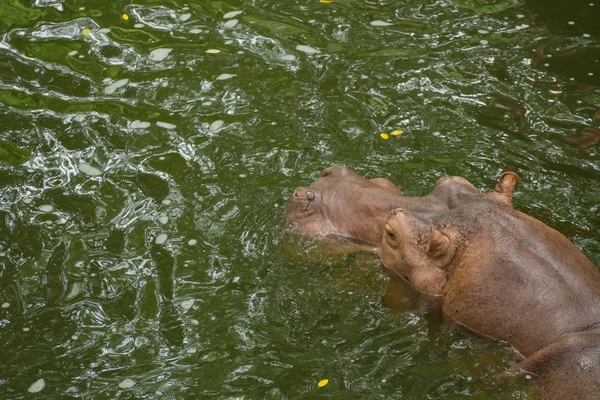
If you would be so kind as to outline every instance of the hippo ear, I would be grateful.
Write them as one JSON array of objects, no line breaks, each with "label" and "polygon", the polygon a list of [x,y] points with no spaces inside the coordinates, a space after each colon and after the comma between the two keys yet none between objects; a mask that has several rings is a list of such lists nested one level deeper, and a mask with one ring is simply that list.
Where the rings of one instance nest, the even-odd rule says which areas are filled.
[{"label": "hippo ear", "polygon": [[370,181],[381,188],[390,192],[393,194],[402,195],[402,193],[398,186],[397,186],[392,182],[389,180],[385,178],[372,178],[374,179],[370,179]]},{"label": "hippo ear", "polygon": [[428,255],[434,262],[439,269],[447,269],[455,255],[456,245],[453,237],[449,232],[445,232],[434,228],[431,229],[431,239],[429,244]]},{"label": "hippo ear", "polygon": [[497,185],[494,191],[499,194],[505,202],[512,205],[513,193],[517,186],[519,182],[519,178],[517,174],[513,172],[509,171],[503,173],[500,177]]}]

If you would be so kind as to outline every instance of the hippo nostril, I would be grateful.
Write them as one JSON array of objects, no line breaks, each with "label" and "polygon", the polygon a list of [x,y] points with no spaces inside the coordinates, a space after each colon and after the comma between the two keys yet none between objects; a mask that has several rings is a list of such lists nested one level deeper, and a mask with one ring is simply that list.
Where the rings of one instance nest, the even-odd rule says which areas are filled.
[{"label": "hippo nostril", "polygon": [[395,208],[397,209],[393,209],[391,212],[392,215],[397,215],[397,214],[402,212],[405,211],[401,208]]},{"label": "hippo nostril", "polygon": [[306,197],[308,201],[313,201],[315,198],[315,193],[311,191],[307,191],[306,193]]}]

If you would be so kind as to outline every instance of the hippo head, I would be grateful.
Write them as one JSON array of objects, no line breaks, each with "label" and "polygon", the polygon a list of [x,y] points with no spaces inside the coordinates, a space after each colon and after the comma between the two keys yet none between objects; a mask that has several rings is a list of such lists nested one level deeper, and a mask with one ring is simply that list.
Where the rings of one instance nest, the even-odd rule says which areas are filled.
[{"label": "hippo head", "polygon": [[[448,280],[448,272],[458,259],[459,250],[469,245],[483,229],[479,221],[481,216],[488,215],[492,211],[512,213],[512,194],[518,183],[518,175],[507,171],[500,178],[494,192],[482,193],[473,188],[452,196],[447,210],[418,211],[401,208],[393,209],[385,222],[380,252],[383,264],[390,270],[403,278],[419,291],[430,295],[441,296]],[[437,186],[444,185],[450,181],[454,187],[458,183],[467,188],[467,181],[461,182],[460,178],[450,177],[441,179]],[[491,224],[495,221],[486,221]]]},{"label": "hippo head", "polygon": [[318,236],[339,235],[377,244],[381,238],[383,223],[390,210],[397,206],[395,202],[401,195],[401,190],[390,181],[384,178],[377,178],[369,180],[361,177],[346,167],[334,166],[324,170],[319,178],[309,187],[300,187],[295,189],[286,206],[286,214],[289,220],[295,223],[306,233]]}]

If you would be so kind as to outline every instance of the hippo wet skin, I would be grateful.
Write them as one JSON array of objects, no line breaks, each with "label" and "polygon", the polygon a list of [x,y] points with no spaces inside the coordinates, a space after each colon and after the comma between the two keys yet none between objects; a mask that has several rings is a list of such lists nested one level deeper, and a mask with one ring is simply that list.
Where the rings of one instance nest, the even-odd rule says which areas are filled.
[{"label": "hippo wet skin", "polygon": [[447,203],[447,209],[418,210],[401,207],[393,210],[385,222],[380,252],[384,265],[421,292],[440,297],[443,311],[460,324],[476,332],[509,343],[525,357],[516,367],[532,374],[548,399],[600,399],[600,272],[566,237],[539,221],[512,208],[512,193],[518,182],[518,175],[509,172],[502,175],[494,193],[481,193],[465,180],[453,183],[463,186]]}]

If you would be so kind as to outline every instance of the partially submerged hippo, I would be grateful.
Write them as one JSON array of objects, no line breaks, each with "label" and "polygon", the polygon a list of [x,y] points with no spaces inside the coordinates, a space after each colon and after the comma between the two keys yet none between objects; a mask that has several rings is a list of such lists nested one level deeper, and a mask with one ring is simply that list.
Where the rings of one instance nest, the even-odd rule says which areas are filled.
[{"label": "partially submerged hippo", "polygon": [[318,236],[339,236],[349,238],[375,248],[380,245],[384,224],[391,210],[399,207],[420,212],[441,211],[445,210],[464,194],[466,180],[458,177],[448,177],[440,179],[436,184],[431,194],[423,197],[411,197],[402,195],[400,189],[386,178],[365,179],[346,167],[334,166],[324,170],[319,178],[309,187],[298,187],[287,202],[286,211],[287,218],[297,224],[303,232]]},{"label": "partially submerged hippo", "polygon": [[517,366],[535,375],[547,397],[553,399],[600,399],[600,272],[566,237],[539,221],[512,208],[512,193],[518,181],[517,175],[509,172],[502,175],[495,193],[481,194],[465,180],[461,196],[453,196],[446,209],[417,210],[404,207],[394,209],[386,220],[380,253],[385,266],[403,278],[419,291],[441,297],[442,310],[456,321],[474,331],[506,342],[515,347],[526,358]]}]

